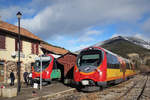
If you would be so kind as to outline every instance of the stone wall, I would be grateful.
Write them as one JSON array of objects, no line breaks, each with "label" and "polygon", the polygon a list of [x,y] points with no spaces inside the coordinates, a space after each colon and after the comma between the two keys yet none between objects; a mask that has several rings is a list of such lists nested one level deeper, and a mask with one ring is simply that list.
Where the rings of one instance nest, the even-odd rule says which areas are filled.
[{"label": "stone wall", "polygon": [[[15,51],[15,37],[13,36],[6,35],[6,44],[5,42],[6,49],[0,49],[0,59],[1,61],[5,61],[4,74],[4,82],[8,83],[9,81],[10,83],[10,79],[9,77],[11,70],[13,70],[16,78],[17,80],[17,69],[18,55],[18,51]],[[32,42],[37,42],[35,41],[31,40],[33,41],[24,38],[24,40],[22,40],[22,50],[20,54],[22,55],[20,55],[21,67],[21,80],[23,80],[23,74],[26,69],[29,72],[31,69],[31,63],[33,63],[34,62],[36,57],[38,57],[38,55],[41,55],[43,54],[42,50],[41,50],[39,45],[39,53],[37,56],[36,54],[32,54]],[[15,82],[17,81],[16,79]]]},{"label": "stone wall", "polygon": [[[15,82],[17,82],[17,63],[13,61],[7,61],[6,63],[6,67],[4,72],[6,72],[5,75],[6,77],[4,81],[7,83],[11,82],[10,81],[10,73],[13,69],[13,71],[15,75]],[[23,77],[23,73],[26,71],[29,72],[31,71],[31,63],[24,63],[26,64],[22,63],[21,64],[20,73],[21,81],[24,81]]]}]

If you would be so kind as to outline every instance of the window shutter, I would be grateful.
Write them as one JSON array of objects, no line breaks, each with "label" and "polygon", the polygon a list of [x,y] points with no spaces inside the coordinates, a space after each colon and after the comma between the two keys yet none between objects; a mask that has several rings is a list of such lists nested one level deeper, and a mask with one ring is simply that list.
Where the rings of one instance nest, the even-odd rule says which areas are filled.
[{"label": "window shutter", "polygon": [[5,36],[4,35],[0,35],[0,49],[5,49]]},{"label": "window shutter", "polygon": [[39,52],[39,44],[37,42],[36,47],[36,53],[38,56]]},{"label": "window shutter", "polygon": [[32,45],[31,50],[32,52],[30,53],[34,54],[34,43],[32,43],[31,47]]},{"label": "window shutter", "polygon": [[15,51],[18,51],[18,39],[15,39]]}]

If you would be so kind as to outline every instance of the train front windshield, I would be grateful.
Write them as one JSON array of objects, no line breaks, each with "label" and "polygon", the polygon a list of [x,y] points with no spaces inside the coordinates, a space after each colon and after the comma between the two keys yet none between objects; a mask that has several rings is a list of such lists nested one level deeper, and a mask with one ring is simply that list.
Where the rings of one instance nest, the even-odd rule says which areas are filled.
[{"label": "train front windshield", "polygon": [[[40,72],[41,65],[41,61],[40,60],[36,60],[33,66],[35,71],[36,72]],[[42,63],[42,71],[48,67],[51,61],[52,60],[43,60]]]},{"label": "train front windshield", "polygon": [[78,67],[83,66],[88,66],[86,65],[90,66],[88,65],[95,66],[99,66],[102,60],[102,52],[99,50],[89,50],[91,51],[87,50],[89,51],[82,51],[79,56],[77,60],[77,63]]}]

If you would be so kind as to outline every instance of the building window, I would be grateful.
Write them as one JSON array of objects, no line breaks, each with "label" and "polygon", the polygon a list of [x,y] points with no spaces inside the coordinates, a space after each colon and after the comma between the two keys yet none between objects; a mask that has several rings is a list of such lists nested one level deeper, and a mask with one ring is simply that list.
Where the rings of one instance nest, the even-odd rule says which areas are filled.
[{"label": "building window", "polygon": [[[15,51],[18,51],[19,49],[19,43],[18,39],[15,39]],[[20,51],[22,51],[22,41],[20,39]]]},{"label": "building window", "polygon": [[38,55],[39,53],[39,44],[37,43],[32,43],[32,48],[31,46],[32,50],[31,49],[32,53],[33,54],[34,54]]},{"label": "building window", "polygon": [[5,36],[0,34],[0,49],[5,49],[5,38],[6,40]]}]

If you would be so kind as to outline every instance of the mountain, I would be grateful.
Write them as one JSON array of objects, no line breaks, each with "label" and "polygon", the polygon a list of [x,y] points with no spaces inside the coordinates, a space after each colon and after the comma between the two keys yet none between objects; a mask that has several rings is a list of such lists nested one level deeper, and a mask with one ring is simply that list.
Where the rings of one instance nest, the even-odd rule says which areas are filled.
[{"label": "mountain", "polygon": [[106,40],[102,42],[100,42],[92,46],[99,46],[111,51],[114,53],[115,53],[123,57],[127,58],[127,55],[131,53],[136,53],[140,55],[140,57],[142,57],[146,55],[149,55],[150,53],[150,43],[138,38],[132,37],[128,37],[119,36],[112,38],[108,40]]},{"label": "mountain", "polygon": [[126,40],[132,43],[143,47],[143,48],[150,49],[150,42],[146,41],[143,40],[135,37],[128,37],[119,36],[112,38],[108,40],[106,40],[102,42],[100,42],[92,46],[99,46],[104,45],[108,43],[119,39],[122,40]]},{"label": "mountain", "polygon": [[[95,46],[102,47],[110,51],[119,55],[123,57],[128,58],[128,56],[127,55],[131,53],[136,53],[140,55],[140,57],[144,57],[145,55],[149,55],[150,53],[150,43],[145,41],[144,40],[133,37],[129,37],[117,36],[118,37],[114,37],[110,39],[97,43],[91,46]],[[80,50],[75,53],[78,53],[82,50]]]}]

